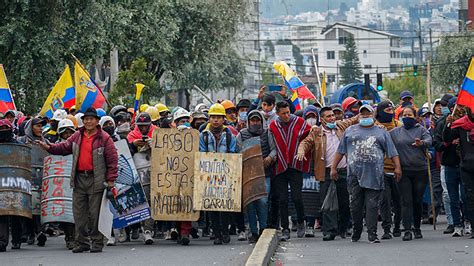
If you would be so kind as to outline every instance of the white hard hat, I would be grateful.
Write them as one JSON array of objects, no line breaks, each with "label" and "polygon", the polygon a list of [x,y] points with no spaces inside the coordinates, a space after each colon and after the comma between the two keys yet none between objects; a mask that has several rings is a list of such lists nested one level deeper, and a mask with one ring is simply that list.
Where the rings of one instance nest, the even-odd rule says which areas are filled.
[{"label": "white hard hat", "polygon": [[65,110],[59,109],[55,111],[53,115],[52,120],[60,121],[67,118],[67,112]]},{"label": "white hard hat", "polygon": [[78,128],[79,128],[83,127],[83,123],[82,118],[84,114],[82,113],[77,113],[75,116],[76,119],[78,124]]},{"label": "white hard hat", "polygon": [[201,103],[197,105],[196,104],[195,111],[198,111],[205,112],[209,110],[209,107],[205,104],[203,103]]},{"label": "white hard hat", "polygon": [[59,120],[58,129],[58,133],[60,134],[64,132],[68,128],[74,131],[75,131],[74,124],[70,119],[64,119],[60,121]]},{"label": "white hard hat", "polygon": [[173,121],[175,121],[181,118],[186,117],[191,117],[191,114],[186,110],[182,108],[178,109],[174,114],[173,117]]}]

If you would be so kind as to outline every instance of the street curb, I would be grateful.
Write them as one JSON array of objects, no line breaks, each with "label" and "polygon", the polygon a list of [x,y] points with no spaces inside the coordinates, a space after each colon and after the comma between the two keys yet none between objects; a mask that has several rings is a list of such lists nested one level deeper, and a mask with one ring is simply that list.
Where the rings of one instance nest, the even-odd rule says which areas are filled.
[{"label": "street curb", "polygon": [[270,259],[273,255],[278,245],[278,238],[277,233],[275,229],[265,229],[260,237],[247,261],[245,265],[248,266],[254,266],[269,265]]}]

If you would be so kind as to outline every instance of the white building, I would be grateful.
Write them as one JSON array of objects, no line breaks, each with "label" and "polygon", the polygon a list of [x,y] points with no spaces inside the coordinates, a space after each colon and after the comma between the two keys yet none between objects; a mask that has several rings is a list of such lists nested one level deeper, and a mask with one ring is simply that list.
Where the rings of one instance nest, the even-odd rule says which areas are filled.
[{"label": "white building", "polygon": [[293,45],[279,44],[275,44],[277,45],[274,45],[275,50],[274,55],[275,61],[284,61],[291,65],[295,64],[295,59],[293,53]]},{"label": "white building", "polygon": [[339,69],[342,63],[342,57],[345,51],[345,44],[348,37],[352,37],[356,44],[363,73],[371,74],[372,83],[376,81],[376,73],[384,73],[384,75],[395,76],[397,72],[401,70],[402,65],[405,61],[401,59],[400,36],[385,32],[343,23],[335,23],[324,30],[318,46],[318,63],[320,72],[326,71],[327,77],[327,81],[333,85],[329,87],[334,89],[340,80]]}]

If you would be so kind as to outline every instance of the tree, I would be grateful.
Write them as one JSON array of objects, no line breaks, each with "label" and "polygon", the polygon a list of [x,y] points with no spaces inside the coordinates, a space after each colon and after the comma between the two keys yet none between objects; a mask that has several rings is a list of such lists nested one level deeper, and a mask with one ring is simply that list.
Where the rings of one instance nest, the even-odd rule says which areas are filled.
[{"label": "tree", "polygon": [[400,100],[400,93],[405,90],[409,90],[413,93],[416,106],[420,107],[427,101],[426,90],[426,80],[420,76],[416,77],[413,76],[413,72],[410,70],[399,74],[398,76],[392,79],[385,78],[383,82],[384,88],[388,93],[388,96],[394,104],[398,104]]},{"label": "tree", "polygon": [[449,88],[454,89],[459,88],[462,83],[468,67],[471,56],[474,55],[474,47],[472,43],[474,35],[464,36],[468,34],[463,32],[461,35],[451,35],[442,37],[440,45],[436,49],[435,57],[434,57],[432,69],[432,80],[435,86],[439,88],[438,94],[442,94],[447,92]]},{"label": "tree", "polygon": [[345,85],[351,83],[356,82],[361,79],[363,72],[362,74],[361,66],[356,45],[352,37],[347,37],[345,45],[345,51],[342,58],[342,65],[338,68],[340,68],[341,79],[340,84]]}]

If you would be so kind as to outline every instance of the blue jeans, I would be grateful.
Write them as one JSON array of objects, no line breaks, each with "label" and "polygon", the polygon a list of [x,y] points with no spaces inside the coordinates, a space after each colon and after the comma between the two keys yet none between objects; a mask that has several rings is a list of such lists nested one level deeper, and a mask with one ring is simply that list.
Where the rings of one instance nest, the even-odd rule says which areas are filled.
[{"label": "blue jeans", "polygon": [[[266,197],[252,202],[247,205],[247,213],[250,230],[252,234],[258,235],[259,231],[258,228],[262,230],[267,227],[268,213],[268,198]],[[270,190],[270,178],[266,176],[265,182],[266,180],[266,188],[268,194]],[[259,224],[257,229],[257,216]]]},{"label": "blue jeans", "polygon": [[[451,213],[453,221],[453,226],[463,226],[463,223],[461,213],[461,207],[460,198],[465,204],[466,200],[466,197],[464,192],[464,188],[463,184],[461,180],[460,172],[460,168],[458,167],[445,166],[445,170],[446,184],[449,196],[450,201]],[[465,207],[463,211],[465,215]]]},{"label": "blue jeans", "polygon": [[446,183],[446,177],[445,170],[446,166],[442,165],[441,166],[441,174],[440,172],[441,179],[441,183],[443,190],[442,199],[443,197],[443,203],[447,219],[447,224],[449,225],[453,225],[453,218],[452,218],[450,202],[449,196]]}]

